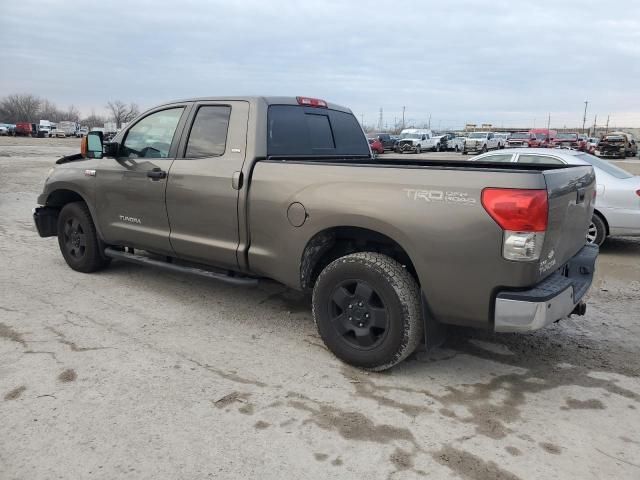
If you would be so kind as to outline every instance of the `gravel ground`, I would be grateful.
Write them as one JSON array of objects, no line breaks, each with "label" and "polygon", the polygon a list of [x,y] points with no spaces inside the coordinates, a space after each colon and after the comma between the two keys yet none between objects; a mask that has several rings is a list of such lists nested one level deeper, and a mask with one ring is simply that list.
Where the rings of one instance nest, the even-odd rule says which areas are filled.
[{"label": "gravel ground", "polygon": [[[29,217],[47,171],[59,156],[77,151],[78,140],[0,138],[0,479],[221,478],[361,478],[566,479],[640,479],[640,261],[640,240],[627,238],[609,240],[602,249],[586,316],[567,320],[531,335],[492,334],[460,329],[439,350],[417,354],[390,372],[369,375],[341,364],[322,346],[310,314],[309,299],[275,283],[263,282],[256,288],[243,288],[122,263],[98,274],[84,275],[66,268],[55,239],[39,239]],[[637,159],[618,163],[640,174]]]}]

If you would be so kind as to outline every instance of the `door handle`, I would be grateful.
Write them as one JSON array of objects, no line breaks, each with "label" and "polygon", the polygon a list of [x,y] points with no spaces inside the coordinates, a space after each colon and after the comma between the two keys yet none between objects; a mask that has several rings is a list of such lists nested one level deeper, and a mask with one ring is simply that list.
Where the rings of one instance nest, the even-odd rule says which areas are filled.
[{"label": "door handle", "polygon": [[151,178],[153,180],[158,180],[166,178],[167,174],[166,171],[161,170],[160,168],[156,167],[149,171],[147,171],[147,177]]}]

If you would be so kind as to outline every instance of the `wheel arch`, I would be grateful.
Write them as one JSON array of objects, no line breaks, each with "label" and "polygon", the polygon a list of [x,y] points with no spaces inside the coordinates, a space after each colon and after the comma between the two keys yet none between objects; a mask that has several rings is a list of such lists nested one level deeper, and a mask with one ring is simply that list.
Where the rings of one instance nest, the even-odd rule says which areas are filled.
[{"label": "wheel arch", "polygon": [[387,235],[368,228],[356,226],[336,226],[326,228],[314,234],[308,241],[303,251],[300,262],[300,284],[303,289],[309,289],[313,287],[322,269],[337,258],[352,253],[368,251],[383,253],[400,262],[411,274],[420,286],[420,282],[415,267],[407,250],[395,239]]},{"label": "wheel arch", "polygon": [[608,236],[610,233],[610,229],[608,221],[603,213],[596,208],[594,210],[594,214],[598,215],[602,220],[605,225],[606,229],[606,235]]},{"label": "wheel arch", "polygon": [[94,207],[84,194],[78,192],[77,190],[65,185],[54,189],[47,193],[43,201],[42,197],[38,198],[42,205],[56,209],[59,211],[67,204],[75,202],[82,202],[86,204],[90,213],[99,238],[103,238],[98,224],[96,218]]}]

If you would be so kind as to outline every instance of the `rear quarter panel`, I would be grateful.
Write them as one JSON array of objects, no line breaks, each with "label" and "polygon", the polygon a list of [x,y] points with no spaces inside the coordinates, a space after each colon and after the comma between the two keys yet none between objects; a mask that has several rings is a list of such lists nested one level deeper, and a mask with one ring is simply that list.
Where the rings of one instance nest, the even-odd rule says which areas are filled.
[{"label": "rear quarter panel", "polygon": [[[438,320],[448,323],[489,327],[492,320],[492,295],[499,286],[524,287],[535,283],[539,276],[537,263],[510,262],[502,258],[502,231],[481,206],[481,190],[486,187],[525,188],[546,188],[541,172],[510,171],[451,168],[366,166],[264,161],[255,165],[249,192],[248,222],[250,231],[249,266],[252,271],[275,279],[295,288],[300,288],[300,262],[307,242],[316,234],[328,228],[343,226],[367,228],[390,237],[403,247],[412,260],[431,311]],[[287,218],[287,209],[294,201],[304,204],[308,217],[302,227],[292,227]]]}]

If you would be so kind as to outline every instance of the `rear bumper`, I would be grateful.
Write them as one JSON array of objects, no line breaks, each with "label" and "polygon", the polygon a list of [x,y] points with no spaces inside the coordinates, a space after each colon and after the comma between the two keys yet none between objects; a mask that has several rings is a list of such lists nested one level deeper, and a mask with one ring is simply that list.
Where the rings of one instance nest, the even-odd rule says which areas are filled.
[{"label": "rear bumper", "polygon": [[532,288],[527,290],[511,291],[507,290],[499,292],[496,297],[494,319],[494,327],[496,332],[524,332],[535,331],[572,314],[591,285],[595,268],[595,264],[598,253],[598,247],[594,245],[585,245],[565,266]]}]

